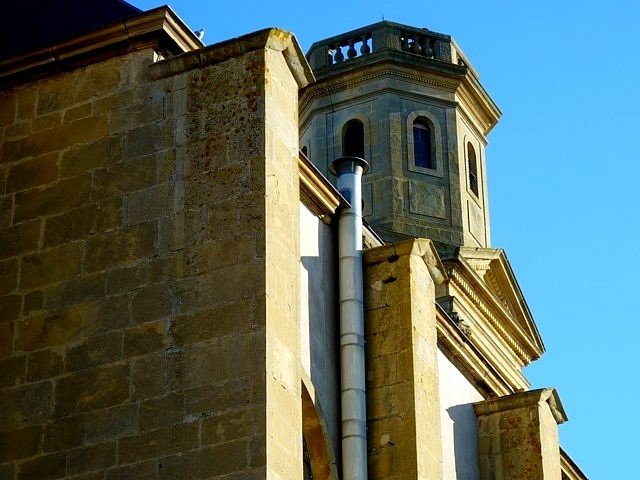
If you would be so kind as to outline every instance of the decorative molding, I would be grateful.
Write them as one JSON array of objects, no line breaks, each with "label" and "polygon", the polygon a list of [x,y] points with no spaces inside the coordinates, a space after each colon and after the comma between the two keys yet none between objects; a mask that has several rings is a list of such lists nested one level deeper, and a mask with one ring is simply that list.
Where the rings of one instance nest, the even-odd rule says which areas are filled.
[{"label": "decorative molding", "polygon": [[526,352],[519,343],[507,330],[505,326],[507,318],[498,319],[489,305],[476,291],[476,290],[453,265],[449,264],[447,269],[447,273],[452,283],[464,294],[489,322],[492,327],[497,331],[504,342],[509,346],[519,359],[523,362],[523,366],[527,365],[533,360],[532,355]]},{"label": "decorative molding", "polygon": [[337,190],[333,186],[311,162],[304,154],[300,152],[298,160],[298,165],[300,189],[300,198],[303,204],[316,215],[321,218],[324,223],[330,223],[330,216],[334,214],[339,206],[344,200]]},{"label": "decorative molding", "polygon": [[160,7],[90,31],[57,41],[46,46],[0,60],[0,83],[24,81],[33,77],[43,77],[64,67],[87,65],[129,51],[133,51],[151,47],[162,49],[174,55],[201,48],[205,46],[169,7]]},{"label": "decorative molding", "polygon": [[385,69],[380,71],[375,72],[345,81],[325,86],[321,88],[314,88],[309,94],[310,99],[317,96],[324,95],[343,89],[349,88],[364,82],[385,76],[392,76],[425,84],[444,89],[453,93],[457,90],[458,84],[436,80],[431,78],[390,69]]}]

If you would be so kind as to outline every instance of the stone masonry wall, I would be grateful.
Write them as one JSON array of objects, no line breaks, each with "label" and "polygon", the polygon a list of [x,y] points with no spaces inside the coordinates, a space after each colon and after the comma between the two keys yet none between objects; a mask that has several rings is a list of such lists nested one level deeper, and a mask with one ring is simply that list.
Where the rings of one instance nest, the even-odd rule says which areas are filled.
[{"label": "stone masonry wall", "polygon": [[[297,352],[297,297],[292,287],[298,274],[297,87],[280,53],[262,46],[196,69],[151,79],[152,50],[141,51],[0,93],[0,478],[19,480],[57,478],[92,479],[135,479],[212,478],[238,471],[264,478],[296,478],[301,470],[299,375],[291,362]],[[280,406],[291,416],[283,419]]]},{"label": "stone masonry wall", "polygon": [[365,323],[367,379],[367,412],[369,463],[370,477],[378,479],[442,479],[442,459],[438,381],[436,315],[434,302],[435,286],[429,271],[435,266],[435,253],[429,240],[413,239],[372,249],[365,252]]}]

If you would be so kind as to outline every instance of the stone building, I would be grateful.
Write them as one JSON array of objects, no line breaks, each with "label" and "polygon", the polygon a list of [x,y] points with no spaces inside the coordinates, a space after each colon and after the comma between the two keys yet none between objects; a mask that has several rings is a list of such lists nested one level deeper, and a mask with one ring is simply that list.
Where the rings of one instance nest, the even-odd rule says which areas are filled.
[{"label": "stone building", "polygon": [[292,34],[272,28],[206,47],[167,6],[143,12],[119,0],[97,2],[24,0],[4,6],[7,26],[0,35],[0,479],[203,479],[207,478],[355,479],[586,479],[558,444],[557,425],[567,419],[555,389],[530,390],[521,368],[544,353],[544,346],[504,251],[491,247],[484,147],[488,133],[501,115],[452,37],[386,21],[313,44],[306,58]]}]

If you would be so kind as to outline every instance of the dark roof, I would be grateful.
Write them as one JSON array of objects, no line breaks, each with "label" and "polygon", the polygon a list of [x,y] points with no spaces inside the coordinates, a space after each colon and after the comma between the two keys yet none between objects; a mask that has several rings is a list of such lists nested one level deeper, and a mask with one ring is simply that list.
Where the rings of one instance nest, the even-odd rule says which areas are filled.
[{"label": "dark roof", "polygon": [[141,10],[121,0],[9,0],[0,9],[2,13],[2,26],[0,30],[0,59],[5,57],[48,44],[57,40],[127,18],[139,14]]}]

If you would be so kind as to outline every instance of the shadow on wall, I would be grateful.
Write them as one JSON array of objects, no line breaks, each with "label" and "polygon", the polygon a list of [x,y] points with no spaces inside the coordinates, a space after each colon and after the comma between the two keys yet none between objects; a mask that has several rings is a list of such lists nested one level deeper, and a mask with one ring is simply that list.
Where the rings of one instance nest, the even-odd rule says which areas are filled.
[{"label": "shadow on wall", "polygon": [[[326,430],[330,460],[333,464],[332,470],[336,476],[339,466],[336,456],[340,451],[340,383],[337,284],[337,262],[335,251],[333,227],[322,223],[316,216],[301,215],[301,276],[301,285],[307,291],[301,291],[301,297],[307,304],[302,306],[302,314],[307,316],[306,321],[301,318],[302,326],[303,343],[308,342],[308,365],[310,378],[314,389],[316,414],[320,416],[319,420]],[[309,454],[313,450],[309,444]]]},{"label": "shadow on wall", "polygon": [[477,440],[477,419],[471,403],[453,406],[448,408],[447,412],[453,423],[453,432],[454,454],[456,470],[456,479],[461,480],[479,478]]}]

